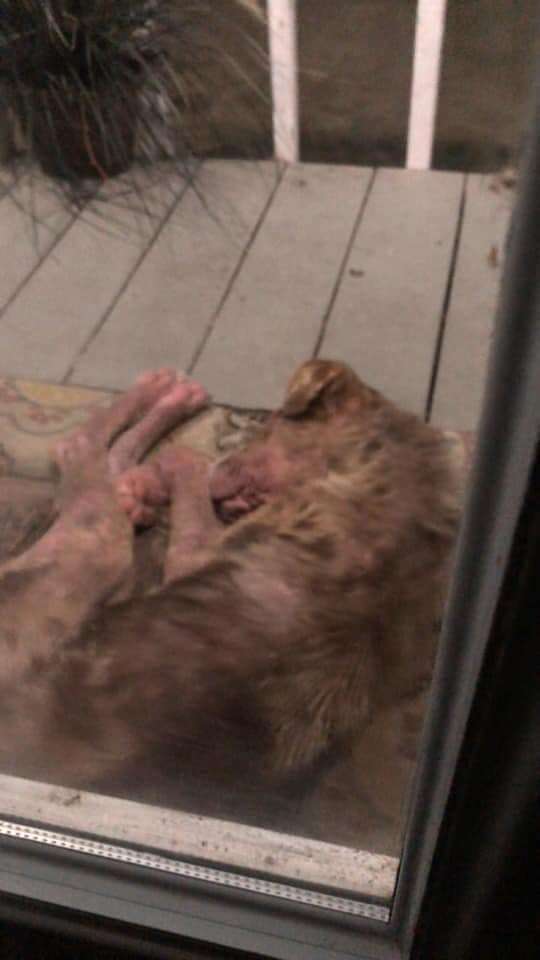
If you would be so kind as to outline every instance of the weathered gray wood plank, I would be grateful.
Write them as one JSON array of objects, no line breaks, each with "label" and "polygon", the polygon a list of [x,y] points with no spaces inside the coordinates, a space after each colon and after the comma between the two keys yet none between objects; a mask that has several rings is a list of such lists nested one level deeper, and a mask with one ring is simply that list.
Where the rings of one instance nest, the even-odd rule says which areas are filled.
[{"label": "weathered gray wood plank", "polygon": [[432,412],[433,422],[456,429],[475,430],[480,411],[497,299],[506,233],[508,226],[513,194],[497,179],[491,176],[469,175],[467,185],[463,226],[445,332]]},{"label": "weathered gray wood plank", "polygon": [[462,174],[428,171],[424,172],[383,169],[378,171],[329,321],[320,354],[349,362],[364,380],[382,391],[396,403],[419,414],[424,412],[430,380],[434,352],[452,255],[463,183]]},{"label": "weathered gray wood plank", "polygon": [[[146,249],[161,220],[175,201],[182,184],[176,176],[145,190],[145,210],[141,210],[138,194],[129,194],[132,175],[127,179],[120,178],[103,189],[32,275],[15,300],[10,304],[1,320],[1,346],[0,373],[56,381],[64,377],[78,351],[119,292]],[[152,219],[145,211],[152,211]]]},{"label": "weathered gray wood plank", "polygon": [[[23,177],[19,183],[0,200],[0,311],[6,305],[54,244],[73,218],[62,204],[57,194],[44,178],[37,175]],[[0,325],[0,346],[3,346],[2,329]]]},{"label": "weathered gray wood plank", "polygon": [[194,369],[195,375],[207,385],[219,401],[245,407],[271,407],[280,401],[286,381],[297,364],[312,355],[371,174],[367,169],[310,165],[299,165],[288,169],[240,273],[220,313],[204,350]]},{"label": "weathered gray wood plank", "polygon": [[140,268],[123,293],[104,326],[76,362],[71,377],[72,382],[112,388],[128,386],[141,369],[169,365],[182,369],[189,367],[215,314],[276,184],[279,169],[272,163],[257,164],[217,161],[205,164],[197,177],[196,192],[188,190]]}]

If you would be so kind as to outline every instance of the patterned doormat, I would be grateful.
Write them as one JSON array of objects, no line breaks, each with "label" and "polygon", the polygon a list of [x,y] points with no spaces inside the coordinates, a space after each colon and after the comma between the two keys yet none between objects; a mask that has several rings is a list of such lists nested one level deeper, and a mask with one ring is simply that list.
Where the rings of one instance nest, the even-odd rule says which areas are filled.
[{"label": "patterned doormat", "polygon": [[[105,405],[112,399],[113,393],[90,389],[15,379],[0,379],[0,476],[17,476],[35,479],[50,479],[53,475],[49,452],[56,440],[87,420],[96,404]],[[175,430],[167,438],[165,442],[181,442],[214,456],[242,443],[246,435],[261,418],[260,414],[239,413],[222,407],[214,406]]]}]

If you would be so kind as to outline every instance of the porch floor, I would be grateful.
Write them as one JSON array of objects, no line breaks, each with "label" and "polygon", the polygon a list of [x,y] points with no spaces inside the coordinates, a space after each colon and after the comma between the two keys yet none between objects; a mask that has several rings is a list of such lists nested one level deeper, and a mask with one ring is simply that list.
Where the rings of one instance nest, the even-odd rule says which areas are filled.
[{"label": "porch floor", "polygon": [[168,168],[138,178],[138,191],[132,192],[133,176],[104,188],[76,215],[65,208],[53,187],[38,177],[25,175],[0,200],[0,376],[111,390],[126,388],[141,370],[167,364],[186,370],[205,383],[218,403],[250,409],[276,406],[294,366],[314,354],[347,360],[364,379],[401,405],[451,428],[473,429],[477,421],[512,196],[500,177],[300,164],[283,171],[271,162],[210,161],[200,165],[191,185]]},{"label": "porch floor", "polygon": [[[44,479],[50,472],[48,449],[53,439],[87,417],[90,405],[129,385],[140,370],[165,365],[189,371],[209,388],[217,404],[253,410],[279,405],[286,380],[299,362],[315,354],[347,360],[365,380],[403,406],[453,429],[474,429],[478,416],[512,195],[500,177],[329,166],[298,165],[284,171],[272,164],[214,161],[202,164],[192,185],[167,168],[143,175],[118,180],[96,195],[76,216],[61,203],[54,186],[35,176],[24,176],[0,198],[0,473],[18,477],[3,499],[24,495],[20,478]],[[316,813],[333,843],[351,835],[362,850],[396,854],[400,848],[400,827],[365,805],[353,790],[325,806],[324,794]],[[233,420],[250,419],[216,408],[197,424],[197,441],[211,448]],[[288,800],[290,807],[271,809],[273,827],[295,832],[304,809]],[[245,801],[259,826],[261,800],[242,785]],[[214,801],[215,787],[201,784],[194,808]],[[235,811],[237,796],[222,799]],[[25,494],[30,499],[38,495],[36,487]]]}]

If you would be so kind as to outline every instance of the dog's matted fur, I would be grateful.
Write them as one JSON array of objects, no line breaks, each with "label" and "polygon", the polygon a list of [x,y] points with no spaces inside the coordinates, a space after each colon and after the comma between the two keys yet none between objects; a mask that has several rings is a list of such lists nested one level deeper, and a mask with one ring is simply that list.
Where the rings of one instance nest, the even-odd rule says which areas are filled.
[{"label": "dog's matted fur", "polygon": [[[141,466],[134,465],[159,433],[206,402],[202,389],[164,373],[150,376],[60,446],[56,454],[62,476],[56,520],[36,543],[3,564],[0,577],[1,702],[0,769],[4,772],[79,787],[199,807],[202,781],[213,784],[223,803],[207,804],[204,812],[221,813],[228,794],[240,818],[239,794],[247,782],[259,798],[280,790],[304,801],[334,766],[334,773],[355,757],[355,783],[370,781],[371,771],[358,755],[359,743],[387,717],[417,701],[429,679],[462,496],[463,474],[443,433],[393,406],[341,364],[316,359],[303,365],[290,382],[282,408],[269,418],[246,448],[212,465],[194,452],[179,448]],[[140,597],[132,592],[133,521],[151,522],[154,506],[170,499],[171,532],[161,586]]]}]

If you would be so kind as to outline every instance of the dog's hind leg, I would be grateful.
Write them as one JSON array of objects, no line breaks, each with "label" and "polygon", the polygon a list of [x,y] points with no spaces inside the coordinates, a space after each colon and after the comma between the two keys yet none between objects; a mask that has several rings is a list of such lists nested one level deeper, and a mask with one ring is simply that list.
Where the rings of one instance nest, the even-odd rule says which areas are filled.
[{"label": "dog's hind leg", "polygon": [[[112,478],[109,457],[113,455],[116,437],[128,427],[137,431],[147,447],[163,433],[163,415],[154,413],[165,396],[174,397],[166,406],[167,425],[186,416],[185,397],[178,396],[178,381],[171,371],[159,371],[140,378],[132,389],[116,399],[109,408],[98,408],[86,424],[56,445],[54,455],[61,477],[57,502],[57,518],[50,528],[32,547],[0,567],[0,681],[12,683],[36,656],[47,659],[77,634],[81,626],[96,607],[105,602],[123,585],[130,572],[132,557],[132,525],[140,511],[136,504],[126,509],[119,486],[121,478]],[[162,499],[167,495],[152,476],[150,498]],[[144,485],[140,495],[144,499],[148,485]],[[128,428],[120,442],[130,435]]]}]

